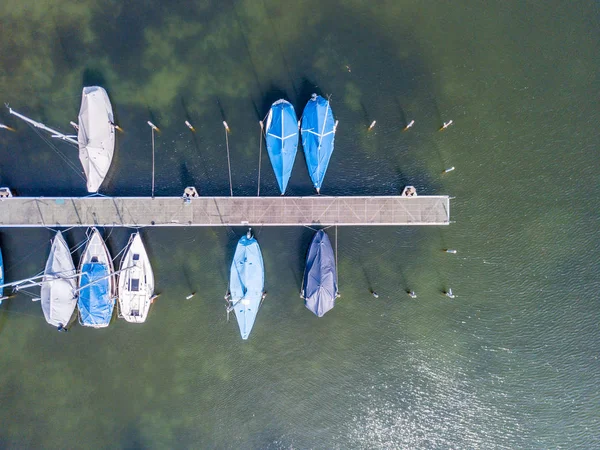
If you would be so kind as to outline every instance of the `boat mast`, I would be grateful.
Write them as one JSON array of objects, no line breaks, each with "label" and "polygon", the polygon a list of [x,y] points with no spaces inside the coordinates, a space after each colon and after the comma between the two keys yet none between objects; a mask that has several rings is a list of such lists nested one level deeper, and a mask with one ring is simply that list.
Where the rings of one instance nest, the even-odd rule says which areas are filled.
[{"label": "boat mast", "polygon": [[15,289],[18,290],[20,284],[30,282],[34,283],[34,280],[44,277],[44,274],[32,277],[23,279],[9,283],[7,283],[0,285],[0,289],[7,287],[15,286]]},{"label": "boat mast", "polygon": [[61,139],[70,143],[79,146],[78,141],[73,138],[73,136],[66,135],[43,124],[44,123],[37,122],[15,111],[7,105],[8,110],[9,108],[9,113],[13,115],[34,126],[34,127],[42,129],[52,134],[52,137]]}]

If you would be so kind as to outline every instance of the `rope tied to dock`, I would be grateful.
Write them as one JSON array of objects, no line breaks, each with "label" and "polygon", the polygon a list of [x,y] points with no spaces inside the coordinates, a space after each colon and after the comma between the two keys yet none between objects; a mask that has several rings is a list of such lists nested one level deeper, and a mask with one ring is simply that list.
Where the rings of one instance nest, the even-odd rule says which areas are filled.
[{"label": "rope tied to dock", "polygon": [[229,128],[226,122],[224,121],[223,120],[224,129],[225,127],[226,144],[227,154],[228,168],[229,176],[230,194],[233,198],[232,183],[231,169],[230,160],[230,154],[228,140]]}]

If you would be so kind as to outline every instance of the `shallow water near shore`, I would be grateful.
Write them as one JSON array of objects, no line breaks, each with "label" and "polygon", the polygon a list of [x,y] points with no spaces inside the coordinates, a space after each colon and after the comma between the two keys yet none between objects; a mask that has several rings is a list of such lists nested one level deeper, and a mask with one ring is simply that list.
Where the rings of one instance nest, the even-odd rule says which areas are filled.
[{"label": "shallow water near shore", "polygon": [[[151,256],[160,295],[143,326],[117,320],[101,331],[76,326],[61,334],[45,323],[40,307],[21,294],[0,305],[0,447],[5,448],[580,448],[600,448],[598,329],[598,160],[599,8],[597,2],[411,2],[311,1],[286,4],[264,1],[207,2],[55,2],[11,1],[1,4],[0,99],[18,111],[65,132],[78,113],[82,86],[96,83],[107,88],[121,132],[109,177],[100,192],[105,195],[151,195],[151,119],[162,131],[156,137],[156,195],[180,195],[186,185],[195,185],[201,195],[228,195],[229,187],[223,119],[228,123],[234,195],[257,195],[260,121],[277,98],[289,99],[299,116],[313,91],[328,96],[339,124],[335,149],[322,191],[326,195],[394,195],[409,183],[422,194],[452,195],[450,227],[344,227],[337,229],[340,298],[334,309],[318,320],[305,308],[299,295],[305,255],[314,232],[307,228],[256,228],[265,263],[267,296],[248,341],[242,341],[234,319],[227,323],[223,298],[235,245],[245,228],[146,228],[141,231]],[[31,128],[2,111],[0,121],[17,129],[16,133],[0,130],[0,184],[26,196],[86,195],[76,151],[56,141],[50,147]],[[45,229],[1,229],[0,236],[7,281],[29,276],[43,270],[52,232]],[[314,194],[300,150],[286,194]],[[278,195],[278,188],[263,145],[260,195]],[[121,251],[133,229],[104,229],[112,255]],[[70,230],[66,239],[72,247],[83,241],[85,230]],[[457,296],[452,301],[441,293],[451,287]],[[437,130],[450,119],[455,123],[442,133]],[[416,124],[407,133],[401,130],[413,118]],[[184,126],[186,119],[196,127],[195,135]]]}]

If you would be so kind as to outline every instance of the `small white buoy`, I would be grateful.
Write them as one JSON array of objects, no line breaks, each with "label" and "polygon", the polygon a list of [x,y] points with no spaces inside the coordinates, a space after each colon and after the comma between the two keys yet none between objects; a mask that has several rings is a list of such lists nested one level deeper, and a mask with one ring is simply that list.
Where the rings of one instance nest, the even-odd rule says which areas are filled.
[{"label": "small white buoy", "polygon": [[403,130],[403,131],[407,131],[409,129],[414,125],[415,121],[416,120],[411,120],[406,126]]},{"label": "small white buoy", "polygon": [[442,127],[441,127],[439,131],[441,131],[447,128],[451,125],[453,124],[453,120],[448,121],[450,122],[444,122]]},{"label": "small white buoy", "polygon": [[371,131],[374,127],[376,125],[376,121],[374,120],[370,125],[368,129],[368,131]]},{"label": "small white buoy", "polygon": [[457,250],[453,249],[446,249],[444,250],[446,253],[455,254],[457,253]]},{"label": "small white buoy", "polygon": [[413,298],[417,298],[417,296],[415,292],[411,290],[411,291],[408,292],[408,294],[411,298],[415,299]]},{"label": "small white buoy", "polygon": [[252,239],[252,230],[251,226],[248,230],[246,235],[247,239]]},{"label": "small white buoy", "polygon": [[229,129],[228,125],[226,121],[223,121],[224,128],[225,128],[227,132],[230,132],[230,127]]},{"label": "small white buoy", "polygon": [[194,297],[196,293],[194,292],[193,291],[190,295],[186,296],[186,300],[192,299]]},{"label": "small white buoy", "polygon": [[113,124],[113,127],[117,130],[123,133],[124,133],[124,130],[118,125]]},{"label": "small white buoy", "polygon": [[77,130],[78,132],[79,128],[78,124],[74,123],[76,122],[70,121],[70,125],[76,130]]},{"label": "small white buoy", "polygon": [[455,167],[453,166],[449,168],[448,168],[443,171],[443,173],[448,173],[455,170]]},{"label": "small white buoy", "polygon": [[455,296],[453,293],[451,288],[450,287],[446,293],[445,291],[445,295],[450,298],[452,299],[456,297]]},{"label": "small white buoy", "polygon": [[185,122],[185,125],[193,132],[197,131],[195,129],[187,119]]},{"label": "small white buoy", "polygon": [[371,293],[372,294],[374,298],[379,298],[379,295],[377,294],[378,293],[372,290]]},{"label": "small white buoy", "polygon": [[159,130],[160,132],[159,128],[150,121],[147,121],[147,123],[153,130],[158,132]]},{"label": "small white buoy", "polygon": [[260,123],[259,124],[261,128],[261,130],[264,129],[264,124],[262,120],[258,122]]}]

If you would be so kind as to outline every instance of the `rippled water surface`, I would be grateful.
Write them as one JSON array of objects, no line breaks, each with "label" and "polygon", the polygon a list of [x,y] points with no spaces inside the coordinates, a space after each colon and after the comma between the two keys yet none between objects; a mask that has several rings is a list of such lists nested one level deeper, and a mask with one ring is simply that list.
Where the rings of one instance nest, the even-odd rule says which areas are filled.
[{"label": "rippled water surface", "polygon": [[[229,188],[223,119],[228,122],[234,195],[256,195],[258,173],[259,125],[274,100],[285,96],[300,114],[312,91],[328,95],[339,124],[336,147],[322,192],[329,195],[396,194],[409,182],[423,194],[452,195],[450,227],[338,229],[340,300],[322,320],[309,313],[298,296],[306,251],[314,232],[306,228],[257,228],[265,262],[267,297],[248,342],[242,342],[235,322],[227,323],[223,301],[231,258],[243,228],[143,229],[161,294],[144,326],[118,320],[102,331],[74,326],[69,333],[58,333],[46,324],[38,304],[21,294],[0,306],[0,446],[4,448],[485,448],[600,448],[598,227],[599,11],[598,2],[505,2],[315,1],[88,2],[11,0],[0,4],[0,99],[15,109],[64,131],[77,116],[82,85],[101,84],[108,91],[122,129],[104,195],[150,195],[151,179],[150,119],[163,130],[156,140],[156,195],[179,195],[185,185],[195,185],[203,195],[227,195]],[[86,195],[75,150],[55,141],[50,147],[34,130],[2,111],[0,121],[16,128],[16,133],[0,130],[0,182],[21,195]],[[52,232],[44,229],[2,229],[0,237],[8,281],[42,271]],[[313,194],[303,158],[299,152],[287,194]],[[260,195],[278,195],[275,177],[263,152]],[[105,229],[104,233],[113,255],[122,250],[132,229]],[[85,230],[70,230],[67,241],[74,247],[83,240]],[[452,301],[440,293],[451,286],[457,297]],[[442,133],[437,129],[451,118],[455,124]],[[408,133],[401,130],[412,118],[417,122]],[[196,125],[196,135],[184,126],[185,119]],[[405,290],[416,290],[418,299],[410,299]],[[441,250],[456,247],[456,256]]]}]

